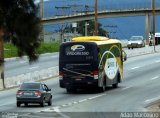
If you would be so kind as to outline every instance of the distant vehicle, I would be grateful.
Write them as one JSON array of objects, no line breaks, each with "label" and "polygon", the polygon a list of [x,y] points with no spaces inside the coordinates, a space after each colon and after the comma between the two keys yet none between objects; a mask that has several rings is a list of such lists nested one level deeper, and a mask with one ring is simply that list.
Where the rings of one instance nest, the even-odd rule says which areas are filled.
[{"label": "distant vehicle", "polygon": [[[156,45],[160,44],[160,33],[155,33],[155,45]],[[152,46],[153,44],[153,35],[150,34],[149,39],[149,45]]]},{"label": "distant vehicle", "polygon": [[145,42],[143,36],[132,36],[128,42],[127,46],[129,50],[130,48],[134,49],[132,48],[138,48],[145,47]]},{"label": "distant vehicle", "polygon": [[50,107],[52,104],[52,100],[51,89],[48,88],[47,85],[43,84],[39,82],[26,82],[28,83],[23,83],[20,87],[20,89],[16,92],[17,106],[18,107],[20,107],[22,103],[23,104],[26,106],[28,106],[28,103],[39,103],[43,108],[46,102]]},{"label": "distant vehicle", "polygon": [[59,80],[61,89],[62,88],[66,88],[67,92],[72,92],[78,90],[76,89],[92,88],[92,87],[101,91],[105,91],[106,86],[111,85],[116,88],[123,78],[123,62],[127,59],[126,55],[123,51],[122,49],[121,42],[118,40],[114,39],[110,39],[106,37],[92,36],[80,37],[73,38],[71,42],[67,42],[63,43],[60,47],[59,66],[59,76],[60,80]]}]

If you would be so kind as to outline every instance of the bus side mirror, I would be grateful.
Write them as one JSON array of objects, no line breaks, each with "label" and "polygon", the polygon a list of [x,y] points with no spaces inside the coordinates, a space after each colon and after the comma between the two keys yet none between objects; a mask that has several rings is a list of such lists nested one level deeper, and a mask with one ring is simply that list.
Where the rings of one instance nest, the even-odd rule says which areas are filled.
[{"label": "bus side mirror", "polygon": [[122,54],[123,58],[123,62],[125,62],[127,59],[127,55],[123,50],[123,56]]}]

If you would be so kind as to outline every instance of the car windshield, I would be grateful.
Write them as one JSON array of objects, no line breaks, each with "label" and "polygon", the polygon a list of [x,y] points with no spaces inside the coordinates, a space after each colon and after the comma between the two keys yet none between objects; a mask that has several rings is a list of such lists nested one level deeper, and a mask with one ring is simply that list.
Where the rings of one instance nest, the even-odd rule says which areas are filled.
[{"label": "car windshield", "polygon": [[142,37],[136,36],[132,37],[131,36],[131,40],[142,40]]},{"label": "car windshield", "polygon": [[40,84],[38,83],[25,83],[21,85],[20,89],[23,90],[27,90],[25,89],[29,90],[30,89],[31,90],[36,89],[40,89]]}]

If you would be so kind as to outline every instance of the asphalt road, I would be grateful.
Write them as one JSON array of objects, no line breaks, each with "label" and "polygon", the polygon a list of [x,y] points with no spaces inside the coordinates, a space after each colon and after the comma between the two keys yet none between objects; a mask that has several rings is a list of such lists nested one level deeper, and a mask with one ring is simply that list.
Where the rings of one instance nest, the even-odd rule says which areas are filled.
[{"label": "asphalt road", "polygon": [[[5,61],[5,69],[4,74],[5,78],[7,78],[20,75],[22,74],[31,73],[29,72],[39,71],[45,69],[51,68],[57,66],[58,66],[58,61],[59,53],[57,52],[55,53],[47,53],[49,54],[40,55],[40,56],[37,62],[35,62],[31,64],[29,63],[27,58],[26,57],[22,58],[18,58],[15,60],[9,61]],[[132,50],[127,50],[129,49],[125,48],[124,49],[128,56],[133,56],[138,54],[142,54],[147,53],[152,51],[150,50],[154,48],[152,47],[147,47],[147,46],[143,48],[136,48]],[[155,48],[159,49],[160,48],[159,46]]]},{"label": "asphalt road", "polygon": [[[65,89],[59,88],[58,78],[54,78],[44,82],[52,89],[53,99],[53,105],[50,107],[46,106],[42,108],[37,105],[32,105],[28,107],[23,106],[19,108],[16,107],[16,99],[15,97],[16,89],[13,89],[0,92],[0,111],[3,112],[33,112],[36,114],[40,114],[35,112],[43,111],[44,116],[49,115],[47,112],[45,115],[45,112],[53,111],[60,112],[137,112],[141,112],[146,110],[145,107],[147,104],[160,97],[160,93],[159,89],[160,85],[160,53],[155,53],[157,54],[152,54],[144,55],[136,57],[129,58],[124,64],[124,74],[125,80],[121,83],[120,83],[118,88],[114,89],[110,87],[107,88],[106,92],[102,93],[90,90],[86,91],[79,91],[76,93],[71,94],[67,94]],[[70,114],[65,113],[70,116],[72,114]]]}]

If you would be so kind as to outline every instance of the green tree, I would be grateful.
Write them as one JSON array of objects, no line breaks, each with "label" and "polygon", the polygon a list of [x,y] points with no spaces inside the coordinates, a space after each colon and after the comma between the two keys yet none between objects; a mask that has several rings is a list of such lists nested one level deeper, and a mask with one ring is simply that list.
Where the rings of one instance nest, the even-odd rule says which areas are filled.
[{"label": "green tree", "polygon": [[[86,22],[90,25],[86,26],[89,28],[87,28],[88,32],[88,36],[92,36],[94,32],[94,21],[93,20],[90,20]],[[85,35],[85,22],[87,21],[80,21],[78,24],[78,29],[77,30],[80,34]],[[106,31],[102,28],[102,24],[100,23],[98,23],[98,35],[101,36],[106,36]]]},{"label": "green tree", "polygon": [[37,17],[38,8],[37,7],[34,2],[34,0],[0,0],[0,31],[3,32],[4,35],[9,35],[7,36],[12,37],[11,39],[13,44],[18,48],[18,54],[20,57],[24,55],[26,55],[29,57],[29,61],[35,61],[37,58],[38,60],[38,55],[36,53],[36,49],[39,47],[40,43],[39,36],[41,28],[40,27],[40,18]]},{"label": "green tree", "polygon": [[34,0],[0,0],[0,79],[0,85],[3,81],[3,88],[5,88],[4,83],[4,66],[3,61],[4,63],[3,54],[3,46],[4,36],[7,35],[10,37],[11,37],[11,42],[17,47],[18,55],[19,56],[27,55],[29,59],[30,62],[34,61],[38,59],[38,54],[36,54],[36,50],[40,45],[39,35],[41,30],[40,22],[40,18],[37,17],[37,13],[38,9],[34,2]]}]

